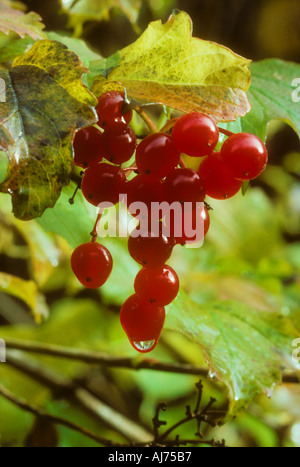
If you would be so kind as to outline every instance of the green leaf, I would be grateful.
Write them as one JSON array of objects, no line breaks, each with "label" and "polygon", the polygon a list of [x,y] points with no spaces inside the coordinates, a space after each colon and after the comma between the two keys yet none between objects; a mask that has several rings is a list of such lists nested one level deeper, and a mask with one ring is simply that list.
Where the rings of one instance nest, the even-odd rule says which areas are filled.
[{"label": "green leaf", "polygon": [[92,61],[89,64],[90,73],[88,77],[88,81],[90,87],[93,83],[95,79],[95,78],[101,75],[105,78],[107,78],[110,72],[116,67],[120,65],[120,54],[121,53],[117,52],[108,58],[104,58]]},{"label": "green leaf", "polygon": [[46,40],[37,42],[26,54],[16,59],[12,71],[0,71],[0,76],[6,83],[6,102],[0,105],[0,147],[8,153],[10,162],[7,180],[0,185],[1,191],[12,194],[14,214],[20,219],[27,220],[41,216],[45,209],[54,206],[60,194],[62,187],[69,183],[73,164],[72,140],[76,129],[89,126],[96,121],[94,106],[97,101],[82,83],[81,78],[86,69],[82,67],[77,56],[60,43]]},{"label": "green leaf", "polygon": [[124,14],[133,25],[135,25],[137,20],[140,8],[142,4],[142,0],[61,0],[63,9],[65,11],[69,14],[69,19],[68,26],[74,28],[76,37],[81,36],[84,23],[88,21],[97,21],[108,20],[111,9],[118,9]]},{"label": "green leaf", "polygon": [[[137,104],[158,103],[185,112],[200,111],[212,116],[218,121],[228,121],[244,115],[251,109],[246,94],[250,84],[250,76],[249,61],[235,54],[231,50],[217,44],[192,37],[192,21],[186,12],[179,12],[172,15],[165,25],[158,21],[149,24],[147,29],[136,42],[120,51],[120,65],[112,70],[108,75],[108,80],[120,83],[125,86],[129,97]],[[103,93],[107,85],[112,85],[101,77],[95,84],[93,90],[97,96]]]},{"label": "green leaf", "polygon": [[8,165],[8,161],[6,153],[2,151],[0,151],[0,183],[4,181],[7,171]]},{"label": "green leaf", "polygon": [[300,64],[289,62],[276,59],[268,59],[251,64],[252,81],[248,96],[253,109],[243,118],[234,123],[231,123],[225,126],[232,131],[237,132],[243,131],[255,134],[263,140],[266,138],[267,127],[270,121],[277,119],[290,124],[300,137],[300,122],[299,103],[293,102],[293,98],[292,94],[296,90],[292,83],[295,79],[300,77]]},{"label": "green leaf", "polygon": [[85,67],[89,68],[89,63],[95,61],[103,59],[100,54],[92,50],[87,44],[84,40],[77,38],[66,36],[65,33],[53,32],[47,32],[47,37],[51,40],[60,42],[67,46],[69,50],[76,54],[80,59]]},{"label": "green leaf", "polygon": [[41,39],[45,36],[42,31],[45,26],[41,23],[41,19],[38,14],[31,12],[26,14],[16,9],[12,8],[13,2],[2,0],[0,3],[0,31],[6,34],[13,32],[22,38],[23,38],[27,35],[36,40]]},{"label": "green leaf", "polygon": [[9,36],[0,37],[0,63],[8,62],[23,54],[29,46],[33,45],[34,41],[31,37],[27,36],[23,39],[15,38],[18,37],[13,34]]},{"label": "green leaf", "polygon": [[166,325],[169,329],[179,330],[201,345],[210,368],[210,375],[225,383],[228,387],[231,401],[230,415],[232,415],[238,410],[245,407],[251,399],[261,392],[271,396],[274,385],[280,383],[283,369],[299,369],[300,365],[292,362],[292,342],[298,335],[297,331],[283,315],[265,311],[257,311],[242,303],[236,302],[221,302],[199,306],[183,293],[168,310]]}]

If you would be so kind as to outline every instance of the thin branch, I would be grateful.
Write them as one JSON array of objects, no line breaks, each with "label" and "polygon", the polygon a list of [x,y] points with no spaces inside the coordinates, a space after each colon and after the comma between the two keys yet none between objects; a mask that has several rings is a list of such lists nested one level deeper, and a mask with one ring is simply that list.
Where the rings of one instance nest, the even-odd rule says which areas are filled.
[{"label": "thin branch", "polygon": [[167,430],[159,436],[158,441],[161,443],[165,441],[173,431],[182,425],[187,423],[193,420],[197,420],[197,431],[196,436],[200,436],[202,443],[202,436],[200,430],[201,422],[204,422],[212,426],[215,426],[215,423],[209,420],[207,412],[216,401],[214,398],[211,398],[209,403],[208,403],[201,412],[199,409],[202,397],[202,391],[203,387],[201,382],[196,385],[198,389],[198,396],[196,405],[196,409],[198,409],[198,411],[192,412],[190,406],[186,406],[186,417],[181,420],[173,425]]},{"label": "thin branch", "polygon": [[[83,435],[96,442],[107,447],[124,447],[131,446],[135,447],[139,446],[141,447],[149,445],[155,445],[155,442],[143,443],[134,443],[126,444],[116,443],[93,432],[88,429],[76,424],[71,421],[58,416],[55,416],[45,411],[30,404],[24,400],[16,396],[2,385],[0,383],[0,395],[1,395],[13,404],[26,412],[43,419],[53,424],[63,426],[71,430]],[[175,439],[164,442],[164,446],[174,446],[180,445],[184,446],[188,444],[192,445],[207,444],[205,445],[217,446],[222,444],[214,440],[207,441],[190,439],[182,440]]]},{"label": "thin branch", "polygon": [[87,429],[72,422],[66,419],[56,416],[50,414],[43,410],[33,406],[21,399],[16,396],[0,384],[0,394],[9,401],[23,410],[30,413],[54,424],[63,426],[79,433],[105,446],[118,446],[111,441],[96,434]]},{"label": "thin branch", "polygon": [[[209,373],[208,369],[202,367],[198,367],[190,364],[176,363],[168,363],[160,362],[156,360],[148,358],[142,359],[139,357],[135,358],[117,357],[94,351],[66,347],[57,345],[41,343],[23,340],[6,338],[6,348],[24,351],[37,354],[45,355],[79,361],[89,364],[98,364],[105,367],[122,368],[133,370],[147,370],[158,371],[181,374],[186,374],[207,377]],[[296,373],[288,373],[283,375],[283,383],[299,383],[299,379]]]},{"label": "thin branch", "polygon": [[6,339],[6,348],[11,349],[20,350],[28,352],[79,361],[90,364],[98,364],[107,367],[112,367],[125,368],[135,370],[152,370],[183,374],[189,374],[206,377],[208,374],[208,370],[204,368],[194,366],[189,364],[167,363],[159,362],[151,358],[142,359],[139,357],[135,358],[115,357],[94,351],[84,350],[49,344],[41,343],[15,339]]},{"label": "thin branch", "polygon": [[61,397],[75,401],[78,404],[86,411],[109,426],[115,431],[123,436],[130,442],[140,442],[144,444],[148,442],[152,438],[150,433],[115,410],[92,395],[88,390],[76,386],[72,380],[57,373],[45,365],[29,357],[25,358],[22,352],[7,350],[6,363],[32,378],[47,387],[52,389],[56,397]]},{"label": "thin branch", "polygon": [[165,403],[162,403],[157,406],[154,418],[152,419],[154,435],[154,440],[155,442],[160,439],[159,434],[159,428],[162,426],[167,425],[167,422],[165,421],[160,420],[159,416],[161,411],[166,411],[166,407],[167,408]]}]

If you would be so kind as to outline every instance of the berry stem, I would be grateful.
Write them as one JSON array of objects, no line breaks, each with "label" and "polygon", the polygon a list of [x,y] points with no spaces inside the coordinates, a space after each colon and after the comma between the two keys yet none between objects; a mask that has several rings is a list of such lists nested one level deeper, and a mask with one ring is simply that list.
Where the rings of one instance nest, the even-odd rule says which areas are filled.
[{"label": "berry stem", "polygon": [[230,131],[219,127],[219,129],[220,133],[221,133],[229,137],[233,135],[234,133]]},{"label": "berry stem", "polygon": [[168,133],[174,126],[179,119],[179,116],[178,118],[174,118],[169,120],[161,129],[160,131],[163,133]]},{"label": "berry stem", "polygon": [[213,211],[213,210],[212,206],[205,201],[204,200],[204,204],[208,212],[209,211]]},{"label": "berry stem", "polygon": [[121,169],[121,171],[125,176],[128,179],[132,173],[134,173],[138,175],[139,173],[138,169],[135,167],[127,167],[129,168],[125,168]]},{"label": "berry stem", "polygon": [[[81,189],[82,179],[80,179],[74,192],[72,196],[69,200],[69,203],[72,205],[74,205],[75,198],[79,189]],[[84,172],[81,172],[81,174],[82,176]]]},{"label": "berry stem", "polygon": [[152,133],[158,133],[159,131],[159,130],[155,124],[145,111],[142,108],[138,107],[134,109],[138,114],[144,121]]},{"label": "berry stem", "polygon": [[181,168],[187,168],[187,166],[184,161],[182,157],[180,157],[180,159],[179,164]]},{"label": "berry stem", "polygon": [[92,240],[91,240],[94,244],[97,240],[98,236],[97,230],[97,227],[102,217],[103,213],[104,212],[100,212],[97,216],[97,218],[93,229],[91,233],[90,234],[92,238]]}]

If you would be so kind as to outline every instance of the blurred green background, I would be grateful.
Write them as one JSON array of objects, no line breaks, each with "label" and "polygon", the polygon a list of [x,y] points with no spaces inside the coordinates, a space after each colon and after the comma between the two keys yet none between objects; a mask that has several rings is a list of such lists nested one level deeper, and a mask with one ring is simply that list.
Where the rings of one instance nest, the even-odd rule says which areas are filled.
[{"label": "blurred green background", "polygon": [[[245,302],[259,310],[279,310],[294,314],[300,324],[300,147],[298,137],[290,127],[280,122],[273,122],[268,129],[269,166],[262,176],[252,184],[247,194],[224,202],[213,202],[212,224],[205,246],[199,250],[176,249],[172,264],[179,274],[183,289],[201,305],[213,299],[232,299]],[[120,298],[128,283],[133,283],[136,267],[129,260],[126,275],[116,267],[112,281],[99,292],[85,291],[76,281],[69,267],[70,247],[61,237],[46,233],[38,222],[23,223],[12,218],[8,196],[0,195],[0,287],[5,293],[0,292],[0,337],[14,337],[102,351],[112,355],[135,356],[120,328],[118,315]],[[105,57],[134,41],[151,20],[160,18],[165,22],[174,7],[187,11],[193,19],[195,36],[221,43],[244,56],[256,60],[274,56],[300,63],[300,5],[298,0],[209,0],[197,1],[149,0],[143,2],[135,26],[121,12],[113,11],[106,21],[84,23],[82,38]],[[1,382],[32,403],[46,408],[49,412],[67,417],[115,441],[126,442],[123,432],[129,421],[149,432],[156,405],[165,400],[169,409],[162,417],[171,424],[184,417],[185,406],[194,401],[197,377],[164,373],[103,368],[51,358],[33,358],[35,362],[73,380],[82,387],[87,388],[103,405],[103,414],[108,406],[123,417],[121,421],[112,423],[74,404],[66,395],[54,393],[16,369],[0,365]],[[206,438],[225,439],[229,446],[300,446],[300,385],[286,384],[275,389],[272,400],[263,395],[254,400],[247,411],[222,427],[213,429],[207,426],[204,430]],[[0,443],[4,446],[34,446],[46,444],[56,446],[91,446],[97,445],[86,438],[67,429],[33,425],[34,418],[0,398]],[[206,365],[199,346],[178,333],[164,330],[161,343],[152,356],[158,360]],[[47,29],[72,33],[66,13],[62,13],[58,1],[26,0],[24,4],[41,15]],[[204,405],[212,397],[218,399],[217,408],[222,412],[227,408],[227,393],[223,385],[204,379]],[[194,438],[195,426],[189,423],[177,431],[185,438]],[[19,276],[23,283],[12,283],[10,275]]]}]

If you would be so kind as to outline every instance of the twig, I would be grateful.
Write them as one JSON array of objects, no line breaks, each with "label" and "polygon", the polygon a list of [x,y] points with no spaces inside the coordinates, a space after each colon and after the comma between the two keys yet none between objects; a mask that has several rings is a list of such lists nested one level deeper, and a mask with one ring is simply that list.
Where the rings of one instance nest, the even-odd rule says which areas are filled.
[{"label": "twig", "polygon": [[180,157],[179,164],[181,168],[187,168],[187,166],[184,161],[182,157]]},{"label": "twig", "polygon": [[43,410],[33,406],[21,399],[16,396],[6,389],[4,386],[0,385],[0,394],[12,403],[17,406],[23,410],[41,418],[54,424],[63,426],[79,433],[105,446],[118,446],[117,444],[92,432],[91,431],[68,420],[57,416],[52,415]]},{"label": "twig", "polygon": [[161,411],[166,411],[166,407],[167,408],[165,403],[162,403],[157,406],[154,418],[152,419],[154,435],[154,442],[157,442],[159,439],[159,428],[167,424],[167,422],[165,421],[160,420],[159,417]]},{"label": "twig", "polygon": [[33,353],[64,358],[71,360],[75,360],[90,364],[98,364],[107,367],[112,367],[125,368],[135,370],[148,370],[159,371],[182,374],[187,374],[208,377],[208,371],[206,368],[198,367],[188,364],[170,363],[159,362],[151,358],[141,359],[140,357],[136,358],[116,357],[93,351],[82,350],[44,343],[42,344],[35,342],[28,342],[23,340],[13,339],[6,339],[6,348],[20,350]]},{"label": "twig", "polygon": [[[116,443],[72,422],[61,417],[55,416],[41,409],[37,408],[22,400],[0,385],[0,394],[20,408],[37,416],[42,417],[52,423],[64,426],[72,430],[82,434],[107,447],[135,447],[158,446],[162,447],[175,446],[197,445],[202,444],[214,447],[222,447],[226,445],[224,441],[197,439],[199,440],[180,439],[178,435],[174,440],[166,440],[169,434],[177,427],[199,416],[199,414],[193,414],[187,411],[188,416],[173,426],[162,435],[158,436],[158,428],[167,423],[159,420],[159,412],[166,409],[165,404],[161,404],[157,409],[153,420],[156,432],[154,438],[145,430],[104,404],[83,388],[76,388],[72,381],[59,375],[52,377],[56,374],[44,365],[40,365],[33,360],[26,358],[26,361],[18,351],[9,351],[7,355],[7,363],[33,378],[37,381],[58,392],[69,390],[68,398],[77,402],[91,413],[110,425],[117,432],[118,432],[128,439],[128,443],[124,444]],[[209,420],[205,419],[208,424]],[[143,441],[139,440],[144,437]],[[211,403],[206,406],[211,406]],[[207,409],[205,408],[202,413]]]},{"label": "twig", "polygon": [[159,436],[158,440],[161,444],[173,431],[182,425],[190,421],[195,420],[197,421],[197,433],[194,435],[197,436],[202,440],[203,436],[200,430],[202,421],[212,426],[216,426],[214,422],[208,418],[208,411],[216,401],[217,399],[211,398],[209,403],[200,411],[200,405],[202,400],[203,390],[203,385],[200,380],[196,385],[198,390],[198,394],[195,411],[193,413],[189,404],[186,408],[186,417],[173,425],[161,435]]},{"label": "twig", "polygon": [[[7,349],[22,350],[28,352],[55,357],[59,357],[83,362],[89,364],[98,364],[107,367],[114,367],[135,370],[147,370],[158,371],[181,374],[186,374],[207,377],[210,371],[205,368],[183,363],[168,363],[160,362],[156,360],[148,358],[142,359],[140,357],[136,358],[116,357],[98,352],[94,351],[71,348],[57,345],[41,343],[17,339],[6,338],[5,340]],[[283,383],[299,383],[299,379],[296,373],[288,373],[283,375]]]},{"label": "twig", "polygon": [[145,111],[142,108],[138,107],[134,109],[138,114],[144,121],[152,133],[158,133],[159,131],[159,130],[155,124]]},{"label": "twig", "polygon": [[[71,430],[79,433],[98,443],[107,447],[125,447],[129,445],[128,443],[126,444],[116,443],[93,432],[88,429],[76,424],[71,421],[58,416],[55,416],[45,411],[30,404],[24,400],[16,396],[2,385],[0,383],[0,394],[6,399],[16,406],[25,411],[43,419],[53,424],[63,426]],[[177,439],[164,442],[164,446],[171,446],[180,445],[184,446],[188,444],[193,445],[204,444],[213,446],[217,446],[220,444],[214,440],[209,441],[197,440],[180,440]],[[130,443],[130,446],[134,446],[135,447],[140,446],[155,445],[155,442],[151,442],[147,443]]]},{"label": "twig", "polygon": [[131,443],[140,442],[144,444],[152,439],[151,434],[147,431],[95,397],[86,389],[76,387],[73,381],[55,372],[47,367],[44,363],[40,363],[33,359],[28,357],[24,358],[24,354],[17,351],[7,351],[6,360],[7,363],[40,383],[51,389],[57,397],[61,397],[73,400],[88,412],[98,419],[107,424]]}]

